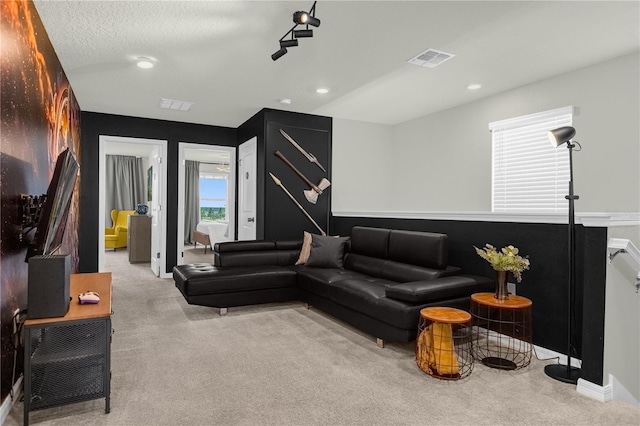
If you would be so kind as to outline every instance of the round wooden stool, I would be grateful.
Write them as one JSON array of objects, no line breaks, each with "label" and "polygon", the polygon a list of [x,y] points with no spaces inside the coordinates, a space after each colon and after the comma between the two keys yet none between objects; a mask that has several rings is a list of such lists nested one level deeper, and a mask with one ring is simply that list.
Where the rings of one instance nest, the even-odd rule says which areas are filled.
[{"label": "round wooden stool", "polygon": [[473,364],[471,330],[471,314],[458,309],[446,307],[429,307],[421,310],[416,343],[416,362],[419,368],[431,376],[445,380],[457,380],[467,377],[473,369]]}]

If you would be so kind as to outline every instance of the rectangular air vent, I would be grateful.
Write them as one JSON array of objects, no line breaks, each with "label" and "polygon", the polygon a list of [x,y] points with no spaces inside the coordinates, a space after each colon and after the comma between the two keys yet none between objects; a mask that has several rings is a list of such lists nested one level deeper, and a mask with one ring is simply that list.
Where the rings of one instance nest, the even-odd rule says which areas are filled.
[{"label": "rectangular air vent", "polygon": [[456,55],[449,53],[433,49],[430,48],[407,61],[412,64],[426,67],[433,68],[454,57]]},{"label": "rectangular air vent", "polygon": [[185,111],[189,111],[193,104],[192,102],[181,101],[162,98],[159,104],[159,108]]}]

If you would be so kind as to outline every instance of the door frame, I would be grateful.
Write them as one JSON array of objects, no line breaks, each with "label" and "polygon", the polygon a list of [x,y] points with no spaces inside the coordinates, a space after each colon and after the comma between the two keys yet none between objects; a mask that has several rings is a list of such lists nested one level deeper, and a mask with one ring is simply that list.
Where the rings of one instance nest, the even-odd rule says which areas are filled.
[{"label": "door frame", "polygon": [[183,254],[184,248],[184,217],[185,195],[186,165],[185,167],[185,150],[190,149],[212,151],[225,151],[229,153],[229,166],[230,168],[228,180],[228,197],[227,216],[229,224],[229,237],[235,240],[236,209],[235,211],[237,190],[236,187],[236,148],[227,146],[198,144],[185,142],[179,142],[178,181],[178,219],[176,233],[177,231],[177,265],[184,265],[184,258]]},{"label": "door frame", "polygon": [[247,149],[247,147],[253,145],[253,153],[255,161],[254,167],[251,171],[253,188],[254,189],[253,212],[253,233],[248,236],[243,234],[243,221],[244,203],[245,179],[241,176],[238,177],[238,230],[237,239],[254,240],[257,238],[258,219],[257,210],[258,209],[257,202],[257,189],[258,147],[258,141],[256,136],[255,136],[238,145],[238,175],[245,169],[245,165],[240,163],[242,162],[241,151]]},{"label": "door frame", "polygon": [[[98,227],[98,271],[105,272],[104,261],[105,243],[104,239],[105,231],[105,207],[106,185],[106,146],[111,142],[121,143],[144,144],[158,146],[161,157],[165,157],[167,152],[168,140],[162,140],[128,137],[104,135],[99,135],[99,201],[98,210],[99,214]],[[166,273],[166,222],[167,218],[166,199],[167,178],[166,161],[163,159],[160,164],[160,171],[158,175],[160,179],[159,184],[161,188],[161,207],[163,212],[160,223],[160,278],[171,278],[171,273]],[[156,193],[151,195],[157,197]]]}]

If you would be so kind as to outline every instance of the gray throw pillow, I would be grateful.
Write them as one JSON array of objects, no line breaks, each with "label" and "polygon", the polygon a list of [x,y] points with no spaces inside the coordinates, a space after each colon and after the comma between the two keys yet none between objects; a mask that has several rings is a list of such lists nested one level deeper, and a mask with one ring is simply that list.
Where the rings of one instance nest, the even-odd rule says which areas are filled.
[{"label": "gray throw pillow", "polygon": [[309,258],[305,264],[307,266],[329,268],[343,268],[343,258],[345,245],[349,238],[350,237],[340,237],[324,236],[312,234],[312,239]]}]

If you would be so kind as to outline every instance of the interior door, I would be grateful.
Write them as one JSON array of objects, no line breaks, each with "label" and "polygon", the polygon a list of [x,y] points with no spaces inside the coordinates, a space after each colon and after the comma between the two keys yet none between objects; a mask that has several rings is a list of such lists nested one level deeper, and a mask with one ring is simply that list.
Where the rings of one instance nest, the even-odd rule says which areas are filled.
[{"label": "interior door", "polygon": [[238,234],[238,240],[256,240],[256,201],[257,149],[257,138],[255,137],[240,145],[238,153],[239,163],[238,169],[239,185],[238,189],[239,193]]},{"label": "interior door", "polygon": [[162,236],[161,227],[163,211],[162,201],[162,186],[159,179],[159,174],[161,171],[161,165],[162,159],[160,149],[156,147],[153,154],[150,159],[151,174],[152,178],[151,191],[151,212],[152,218],[151,225],[152,229],[151,232],[152,236],[151,243],[151,269],[155,276],[160,276],[161,260],[161,234]]}]

